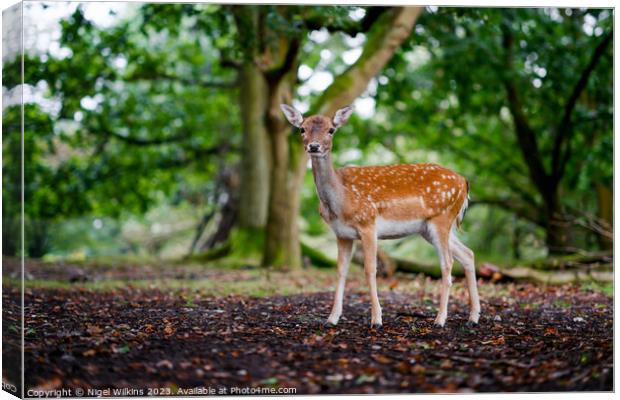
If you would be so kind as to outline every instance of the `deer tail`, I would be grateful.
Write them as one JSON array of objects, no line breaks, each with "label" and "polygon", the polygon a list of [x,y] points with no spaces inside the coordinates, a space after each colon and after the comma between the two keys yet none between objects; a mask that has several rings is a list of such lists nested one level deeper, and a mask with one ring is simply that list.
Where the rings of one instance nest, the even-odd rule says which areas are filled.
[{"label": "deer tail", "polygon": [[465,181],[466,185],[467,195],[462,205],[457,217],[456,224],[458,229],[461,230],[461,225],[467,211],[469,203],[469,197],[470,187],[469,183],[466,179]]}]

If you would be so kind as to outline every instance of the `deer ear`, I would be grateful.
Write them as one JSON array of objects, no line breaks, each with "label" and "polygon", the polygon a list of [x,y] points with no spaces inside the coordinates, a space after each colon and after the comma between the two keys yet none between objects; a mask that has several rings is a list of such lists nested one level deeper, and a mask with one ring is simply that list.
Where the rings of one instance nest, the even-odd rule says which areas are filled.
[{"label": "deer ear", "polygon": [[296,109],[295,108],[285,104],[281,104],[280,107],[285,115],[287,119],[292,125],[296,127],[300,127],[303,121],[303,115]]},{"label": "deer ear", "polygon": [[337,110],[334,116],[332,121],[335,127],[337,128],[343,125],[347,122],[353,111],[353,107],[351,106],[347,106],[338,110]]}]

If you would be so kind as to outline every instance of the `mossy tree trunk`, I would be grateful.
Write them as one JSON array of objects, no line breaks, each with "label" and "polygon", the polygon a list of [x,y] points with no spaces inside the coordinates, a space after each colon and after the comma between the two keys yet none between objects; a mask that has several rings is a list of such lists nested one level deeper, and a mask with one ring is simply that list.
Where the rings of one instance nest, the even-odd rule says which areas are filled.
[{"label": "mossy tree trunk", "polygon": [[270,186],[270,164],[271,152],[267,130],[264,122],[267,100],[267,86],[263,74],[255,64],[248,62],[241,67],[241,112],[243,123],[242,161],[240,174],[241,182],[239,217],[239,228],[262,229],[267,221],[267,208]]},{"label": "mossy tree trunk", "polygon": [[288,123],[284,118],[280,109],[280,104],[285,103],[289,104],[292,98],[292,89],[296,76],[296,67],[270,89],[270,105],[267,118],[273,157],[271,178],[272,186],[269,201],[269,206],[264,253],[262,264],[266,266],[282,267],[292,269],[301,267],[301,247],[299,236],[297,208],[289,200],[292,193],[299,190],[298,185],[290,175],[289,168],[291,157],[289,142],[291,135],[291,129]]},{"label": "mossy tree trunk", "polygon": [[[606,224],[610,231],[613,231],[613,193],[611,188],[601,183],[597,183],[596,188],[599,212],[598,218]],[[597,236],[601,249],[605,250],[609,250],[613,249],[613,242],[612,237],[599,234]]]},{"label": "mossy tree trunk", "polygon": [[258,34],[260,25],[260,8],[256,6],[232,7],[234,15],[243,57],[239,70],[240,78],[240,103],[243,132],[241,155],[238,218],[237,227],[232,231],[233,251],[241,256],[260,256],[267,218],[270,182],[271,148],[265,122],[268,99],[268,83],[257,62],[260,55],[259,51],[261,47]]},{"label": "mossy tree trunk", "polygon": [[[290,127],[284,120],[279,107],[280,103],[290,103],[295,82],[300,37],[287,37],[282,33],[275,32],[266,24],[263,9],[255,6],[233,7],[244,58],[240,71],[241,95],[240,101],[243,121],[244,139],[242,153],[239,216],[239,223],[232,235],[232,252],[239,256],[250,256],[260,259],[263,265],[297,267],[301,265],[299,237],[294,210],[289,207],[286,200],[293,188],[287,175],[289,156],[288,138],[290,133]],[[278,7],[278,12],[286,17],[289,7]],[[291,225],[285,221],[294,221]]]}]

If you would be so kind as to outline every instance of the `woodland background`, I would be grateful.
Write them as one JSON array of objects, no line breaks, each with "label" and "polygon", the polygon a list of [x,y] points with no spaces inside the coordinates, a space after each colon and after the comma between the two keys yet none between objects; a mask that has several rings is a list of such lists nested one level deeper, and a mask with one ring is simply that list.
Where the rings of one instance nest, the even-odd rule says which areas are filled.
[{"label": "woodland background", "polygon": [[[612,249],[612,12],[604,9],[509,9],[353,7],[125,4],[120,11],[105,5],[34,3],[26,4],[25,93],[25,179],[26,257],[79,258],[118,255],[143,255],[172,258],[218,250],[258,265],[298,268],[319,249],[334,259],[332,234],[319,217],[317,198],[298,135],[286,123],[277,105],[283,102],[294,104],[307,114],[332,112],[352,102],[359,111],[335,139],[334,155],[337,165],[436,162],[458,171],[471,181],[471,207],[463,236],[480,258],[506,265],[556,254],[601,252]],[[10,104],[4,108],[3,172],[3,255],[16,256],[19,250],[20,106]],[[434,259],[432,249],[420,241],[402,240],[383,245],[390,255]],[[6,59],[3,91],[8,97],[20,89],[19,58]],[[62,15],[39,36],[27,38],[40,15]]]},{"label": "woodland background", "polygon": [[[195,386],[296,388],[298,393],[483,392],[613,390],[613,9],[392,7],[42,2],[25,2],[23,80],[21,74],[19,5],[4,12],[3,52],[3,379],[20,389],[23,342],[26,388],[163,388],[172,394]],[[441,164],[467,177],[471,188],[470,207],[459,236],[476,254],[482,312],[478,327],[467,326],[467,298],[457,265],[446,327],[434,328],[439,270],[433,248],[418,238],[381,242],[379,288],[384,330],[367,329],[369,313],[363,270],[354,264],[348,276],[343,318],[336,329],[325,326],[336,280],[334,235],[320,218],[314,184],[298,133],[286,122],[278,104],[292,104],[306,114],[330,114],[349,103],[357,109],[348,124],[335,133],[333,154],[336,166],[429,162]],[[21,239],[22,160],[24,164],[24,251]]]}]

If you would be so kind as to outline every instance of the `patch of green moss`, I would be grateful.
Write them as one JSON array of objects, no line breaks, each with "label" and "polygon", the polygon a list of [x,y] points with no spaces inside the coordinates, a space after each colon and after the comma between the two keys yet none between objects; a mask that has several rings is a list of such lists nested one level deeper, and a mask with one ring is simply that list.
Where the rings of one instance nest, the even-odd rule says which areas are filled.
[{"label": "patch of green moss", "polygon": [[260,259],[262,256],[265,240],[265,233],[264,229],[254,228],[236,228],[231,233],[229,241],[232,243],[231,254],[240,258],[247,258],[255,260]]},{"label": "patch of green moss", "polygon": [[553,303],[554,306],[559,308],[563,308],[567,309],[572,307],[572,304],[564,300],[560,299],[556,299]]},{"label": "patch of green moss", "polygon": [[588,291],[592,291],[601,293],[607,296],[614,296],[614,287],[613,282],[600,283],[594,282],[589,282],[581,285],[581,290]]}]

